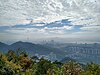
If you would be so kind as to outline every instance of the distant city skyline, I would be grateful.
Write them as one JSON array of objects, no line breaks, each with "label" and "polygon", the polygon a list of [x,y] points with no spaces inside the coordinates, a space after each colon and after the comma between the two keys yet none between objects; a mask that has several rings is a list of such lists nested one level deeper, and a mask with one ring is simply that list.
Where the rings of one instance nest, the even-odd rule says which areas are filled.
[{"label": "distant city skyline", "polygon": [[5,0],[0,0],[0,41],[2,42],[9,43],[7,44],[12,43],[18,41],[35,42],[39,42],[43,40],[53,40],[63,42],[84,42],[88,43],[95,42],[100,42],[100,0],[11,0],[7,1]]}]

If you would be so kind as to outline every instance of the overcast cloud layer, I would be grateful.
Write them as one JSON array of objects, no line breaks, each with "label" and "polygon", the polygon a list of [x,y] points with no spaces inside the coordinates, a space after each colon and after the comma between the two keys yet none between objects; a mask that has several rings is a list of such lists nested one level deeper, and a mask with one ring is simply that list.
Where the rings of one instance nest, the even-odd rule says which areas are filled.
[{"label": "overcast cloud layer", "polygon": [[[74,41],[100,42],[100,21],[100,0],[0,0],[0,40],[3,41],[15,41],[20,40],[24,41],[28,39],[31,41],[40,39],[44,39],[56,37],[69,39],[71,43],[71,40],[73,39],[72,43]],[[67,39],[66,41],[68,41]],[[11,37],[13,38],[10,38]]]}]

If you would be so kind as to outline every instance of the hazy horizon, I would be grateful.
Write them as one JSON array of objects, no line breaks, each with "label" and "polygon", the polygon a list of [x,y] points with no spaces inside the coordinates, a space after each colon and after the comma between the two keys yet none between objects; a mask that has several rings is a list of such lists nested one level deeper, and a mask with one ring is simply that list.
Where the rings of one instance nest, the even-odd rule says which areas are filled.
[{"label": "hazy horizon", "polygon": [[51,39],[46,40],[44,39],[45,40],[41,40],[35,41],[37,40],[33,41],[27,41],[23,40],[25,41],[20,40],[14,41],[0,41],[0,42],[4,43],[8,45],[10,45],[17,42],[27,42],[35,44],[43,44],[43,41],[45,43],[49,43],[53,40],[55,44],[56,43],[62,44],[67,43],[72,43],[83,44],[87,44],[85,43],[89,44],[93,44],[96,43],[100,44],[100,42],[93,42],[89,41],[91,42],[83,41],[85,42],[81,41],[72,41],[74,42],[70,41],[67,41],[63,40],[62,42],[62,39],[60,40],[55,39],[57,40]]}]

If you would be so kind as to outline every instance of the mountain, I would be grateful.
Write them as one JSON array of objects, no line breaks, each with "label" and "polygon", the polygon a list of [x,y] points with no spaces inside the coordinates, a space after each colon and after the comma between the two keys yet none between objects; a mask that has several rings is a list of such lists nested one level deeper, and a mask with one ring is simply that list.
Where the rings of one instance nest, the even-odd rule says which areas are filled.
[{"label": "mountain", "polygon": [[0,52],[1,52],[5,53],[6,51],[9,47],[7,44],[0,42]]},{"label": "mountain", "polygon": [[60,50],[59,50],[55,48],[45,46],[38,44],[31,43],[27,42],[17,41],[19,42],[16,42],[10,45],[7,45],[3,43],[0,43],[0,49],[2,53],[3,51],[6,52],[9,50],[14,50],[15,51],[20,48],[21,50],[25,50],[29,55],[33,55],[37,54],[42,55],[48,55],[52,52],[57,55],[58,59],[62,59],[64,57],[61,55],[65,55],[65,53]]},{"label": "mountain", "polygon": [[15,50],[19,48],[23,50],[27,50],[25,51],[29,52],[42,54],[46,54],[50,52],[50,49],[38,44],[35,44],[27,42],[23,42],[19,41],[20,42],[12,43],[14,44],[10,45],[10,49],[11,49]]},{"label": "mountain", "polygon": [[9,46],[7,44],[0,42],[0,48],[2,47]]},{"label": "mountain", "polygon": [[59,62],[65,63],[71,61],[77,61],[74,59],[69,57],[65,57]]},{"label": "mountain", "polygon": [[83,63],[86,62],[84,63],[94,62],[99,64],[100,62],[100,44],[96,43],[92,44],[85,44],[69,43],[62,43],[64,44],[60,43],[57,43],[53,41],[49,42],[51,43],[48,42],[44,44],[43,43],[41,44],[37,44],[26,42],[25,42],[20,41],[16,42],[10,45],[5,44],[1,42],[0,43],[0,52],[7,53],[8,50],[13,50],[15,51],[19,49],[20,47],[20,50],[24,50],[26,52],[31,56],[38,55],[36,56],[42,57],[42,56],[48,59],[53,60],[59,60],[63,59],[62,62],[63,62],[75,59],[76,60],[79,62]]}]

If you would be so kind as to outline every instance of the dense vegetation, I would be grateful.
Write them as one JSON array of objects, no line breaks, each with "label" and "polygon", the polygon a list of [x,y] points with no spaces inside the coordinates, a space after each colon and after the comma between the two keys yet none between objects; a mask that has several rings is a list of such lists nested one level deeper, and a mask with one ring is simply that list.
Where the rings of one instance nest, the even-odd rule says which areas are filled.
[{"label": "dense vegetation", "polygon": [[72,61],[67,62],[63,64],[62,63],[57,61],[53,62],[50,61],[42,58],[39,59],[39,58],[35,56],[29,57],[27,53],[19,50],[18,49],[15,53],[13,50],[9,50],[7,54],[4,54],[0,53],[0,75],[100,75],[100,65],[92,63],[85,65],[80,65],[79,63]]}]

